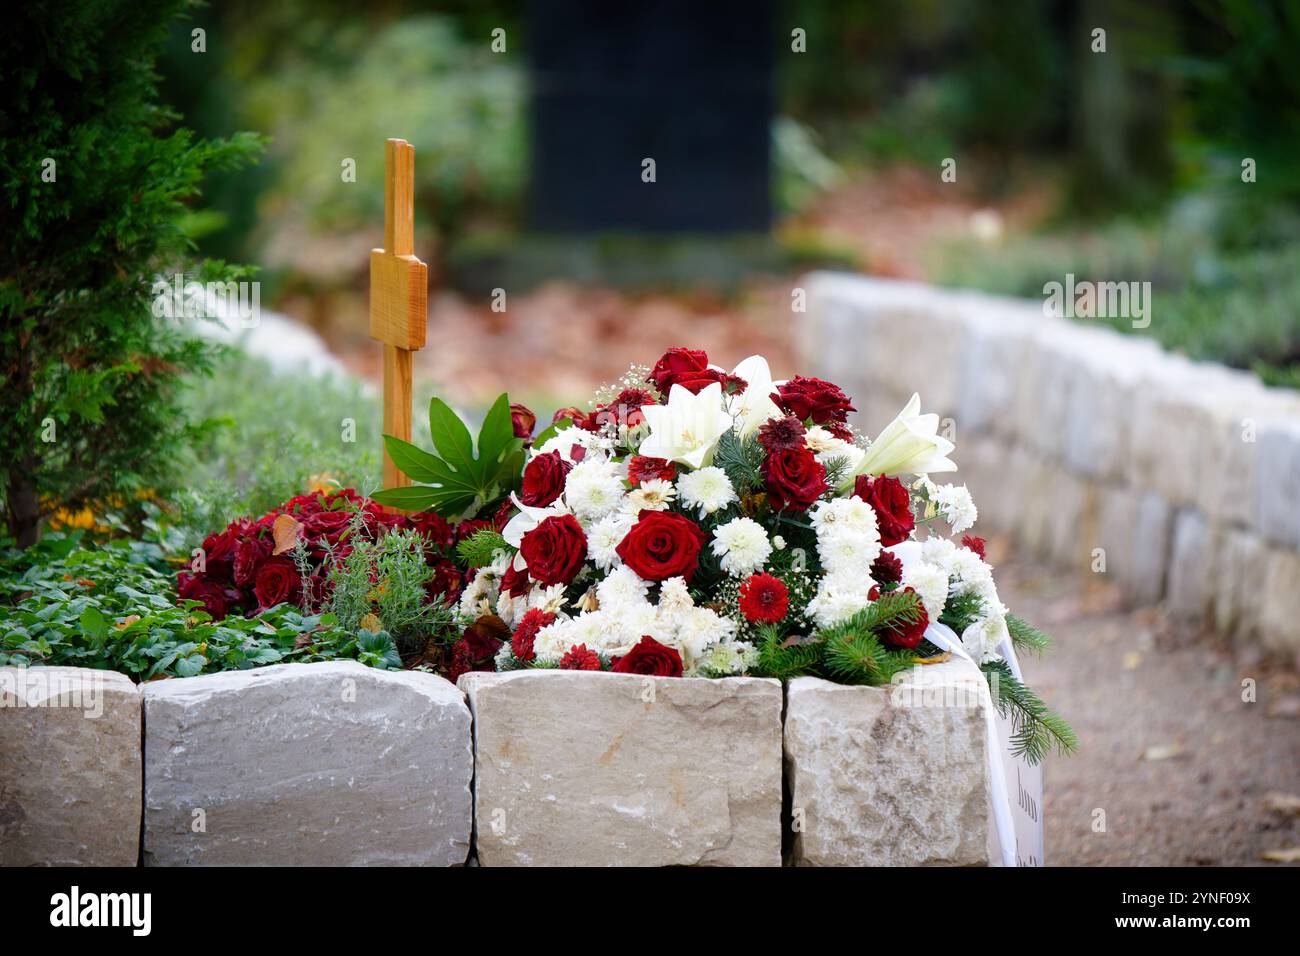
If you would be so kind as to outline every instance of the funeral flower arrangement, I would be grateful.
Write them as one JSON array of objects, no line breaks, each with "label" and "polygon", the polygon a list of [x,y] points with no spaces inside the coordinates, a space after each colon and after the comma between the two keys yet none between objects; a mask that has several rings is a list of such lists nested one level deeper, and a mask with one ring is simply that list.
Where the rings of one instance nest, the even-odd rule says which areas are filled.
[{"label": "funeral flower arrangement", "polygon": [[486,418],[475,449],[468,428],[436,398],[429,417],[436,455],[386,435],[388,454],[419,485],[377,492],[374,500],[411,511],[433,510],[460,528],[458,555],[468,571],[456,607],[466,628],[453,653],[452,679],[465,669],[570,668],[665,676],[814,675],[845,683],[884,684],[915,664],[943,656],[932,623],[960,637],[958,648],[987,674],[995,705],[1016,722],[1015,748],[1038,760],[1048,748],[1074,749],[1074,735],[1007,667],[1005,648],[1042,650],[1048,638],[1009,613],[1000,602],[981,539],[967,535],[978,514],[967,488],[935,479],[956,469],[936,414],[922,414],[917,396],[871,441],[847,423],[852,401],[837,385],[812,377],[775,381],[765,359],[754,355],[730,372],[710,364],[704,351],[674,347],[651,368],[635,367],[584,409],[566,408],[535,438],[533,413],[501,397]]}]

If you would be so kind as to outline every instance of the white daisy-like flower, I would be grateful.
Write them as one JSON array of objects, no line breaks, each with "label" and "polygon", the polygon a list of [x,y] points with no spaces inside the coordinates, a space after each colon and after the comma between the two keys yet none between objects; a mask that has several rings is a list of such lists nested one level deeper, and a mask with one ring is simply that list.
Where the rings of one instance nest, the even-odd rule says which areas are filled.
[{"label": "white daisy-like flower", "polygon": [[534,641],[534,652],[538,660],[544,663],[558,661],[573,643],[582,643],[573,639],[577,626],[574,619],[561,618],[539,630]]},{"label": "white daisy-like flower", "polygon": [[757,661],[757,651],[752,644],[742,641],[730,641],[717,644],[707,650],[696,662],[696,671],[706,676],[717,677],[741,675],[747,672]]},{"label": "white daisy-like flower", "polygon": [[902,585],[911,587],[915,590],[925,608],[930,621],[937,621],[942,613],[947,601],[949,590],[949,576],[944,568],[926,561],[920,561],[904,567]]},{"label": "white daisy-like flower", "polygon": [[978,513],[972,497],[965,485],[957,486],[947,484],[937,487],[935,500],[941,515],[948,523],[954,533],[959,534],[973,526],[978,517]]},{"label": "white daisy-like flower", "polygon": [[869,592],[873,583],[862,567],[850,570],[828,573],[822,577],[815,595],[808,605],[807,612],[819,626],[825,627],[847,620],[870,604]]},{"label": "white daisy-like flower", "polygon": [[569,508],[581,522],[591,522],[619,508],[622,503],[625,490],[622,478],[616,466],[602,459],[584,460],[570,470],[566,478],[564,497]]},{"label": "white daisy-like flower", "polygon": [[697,508],[701,515],[711,514],[739,500],[737,494],[724,470],[713,465],[680,475],[677,482],[677,490],[683,504],[689,508]]},{"label": "white daisy-like flower", "polygon": [[721,559],[720,563],[723,570],[735,577],[747,575],[761,568],[771,553],[772,549],[766,531],[758,522],[746,517],[737,517],[715,529],[711,547],[714,555]]},{"label": "white daisy-like flower", "polygon": [[594,523],[587,531],[588,556],[600,570],[607,571],[621,563],[616,549],[636,521],[635,517],[629,513],[620,511],[604,516]]},{"label": "white daisy-like flower", "polygon": [[643,510],[663,511],[668,509],[676,497],[676,489],[671,481],[663,479],[651,479],[641,483],[639,487],[632,489],[624,498],[623,508],[634,515]]},{"label": "white daisy-like flower", "polygon": [[476,618],[485,614],[493,613],[498,594],[500,575],[492,566],[479,569],[470,585],[463,591],[459,604],[459,608],[462,614]]},{"label": "white daisy-like flower", "polygon": [[647,595],[650,585],[627,566],[621,565],[612,570],[595,588],[601,610],[648,604]]}]

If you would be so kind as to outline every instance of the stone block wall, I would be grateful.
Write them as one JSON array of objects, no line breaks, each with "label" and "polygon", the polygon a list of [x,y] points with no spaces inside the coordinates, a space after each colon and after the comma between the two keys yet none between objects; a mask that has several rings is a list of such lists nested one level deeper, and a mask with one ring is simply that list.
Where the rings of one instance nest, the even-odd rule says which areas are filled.
[{"label": "stone block wall", "polygon": [[1042,303],[843,274],[818,273],[807,278],[808,312],[796,317],[803,372],[835,381],[855,398],[858,425],[871,435],[888,423],[914,391],[921,394],[923,411],[940,413],[958,446],[953,456],[961,470],[947,480],[967,483],[980,510],[980,528],[1012,531],[1026,552],[1089,573],[1099,558],[1135,604],[1164,603],[1175,617],[1291,657],[1300,649],[1300,392],[1266,387],[1248,373],[1172,355],[1147,338],[1043,315]]}]

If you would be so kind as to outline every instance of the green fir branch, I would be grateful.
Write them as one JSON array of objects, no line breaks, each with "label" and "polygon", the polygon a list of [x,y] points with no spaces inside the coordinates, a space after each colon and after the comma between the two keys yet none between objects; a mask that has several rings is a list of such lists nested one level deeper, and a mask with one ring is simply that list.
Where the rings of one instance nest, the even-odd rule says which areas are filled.
[{"label": "green fir branch", "polygon": [[468,568],[480,568],[491,564],[498,552],[504,551],[512,555],[515,549],[509,545],[500,533],[490,529],[485,528],[477,531],[468,538],[460,542],[457,548],[457,554]]},{"label": "green fir branch", "polygon": [[984,615],[984,599],[976,592],[967,592],[949,597],[939,618],[939,622],[949,627],[959,636],[973,623]]},{"label": "green fir branch", "polygon": [[1007,615],[1006,620],[1007,627],[1014,647],[1017,651],[1027,651],[1036,655],[1043,653],[1051,647],[1052,641],[1051,637],[1019,617],[1012,615]]},{"label": "green fir branch", "polygon": [[720,438],[714,456],[713,464],[724,471],[739,495],[749,494],[763,487],[762,467],[766,454],[754,435],[742,438],[729,428]]},{"label": "green fir branch", "polygon": [[982,668],[988,682],[994,703],[1001,715],[1011,719],[1013,732],[1011,739],[1013,756],[1023,756],[1032,764],[1039,764],[1051,749],[1067,756],[1075,752],[1078,746],[1077,736],[1067,722],[1051,711],[1034,692],[1013,676],[1009,665],[1004,660],[985,663]]},{"label": "green fir branch", "polygon": [[814,641],[786,644],[778,629],[770,625],[762,625],[755,645],[759,655],[757,664],[751,671],[754,675],[786,680],[815,673],[823,649]]}]

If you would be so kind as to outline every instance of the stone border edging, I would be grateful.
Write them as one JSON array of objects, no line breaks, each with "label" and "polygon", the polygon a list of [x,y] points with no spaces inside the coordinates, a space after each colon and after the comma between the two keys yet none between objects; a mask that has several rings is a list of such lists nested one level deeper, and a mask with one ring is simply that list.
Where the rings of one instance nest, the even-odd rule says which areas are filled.
[{"label": "stone border edging", "polygon": [[1166,353],[1152,340],[1043,315],[1041,303],[903,282],[824,272],[808,276],[809,307],[799,334],[805,365],[848,390],[869,434],[885,425],[914,391],[922,394],[923,409],[954,420],[958,471],[950,480],[969,484],[986,526],[1012,531],[1028,549],[1068,567],[1090,569],[1102,548],[1107,569],[1136,603],[1164,601],[1174,616],[1281,654],[1300,652],[1300,430],[1300,392],[1267,387],[1247,373]]}]

